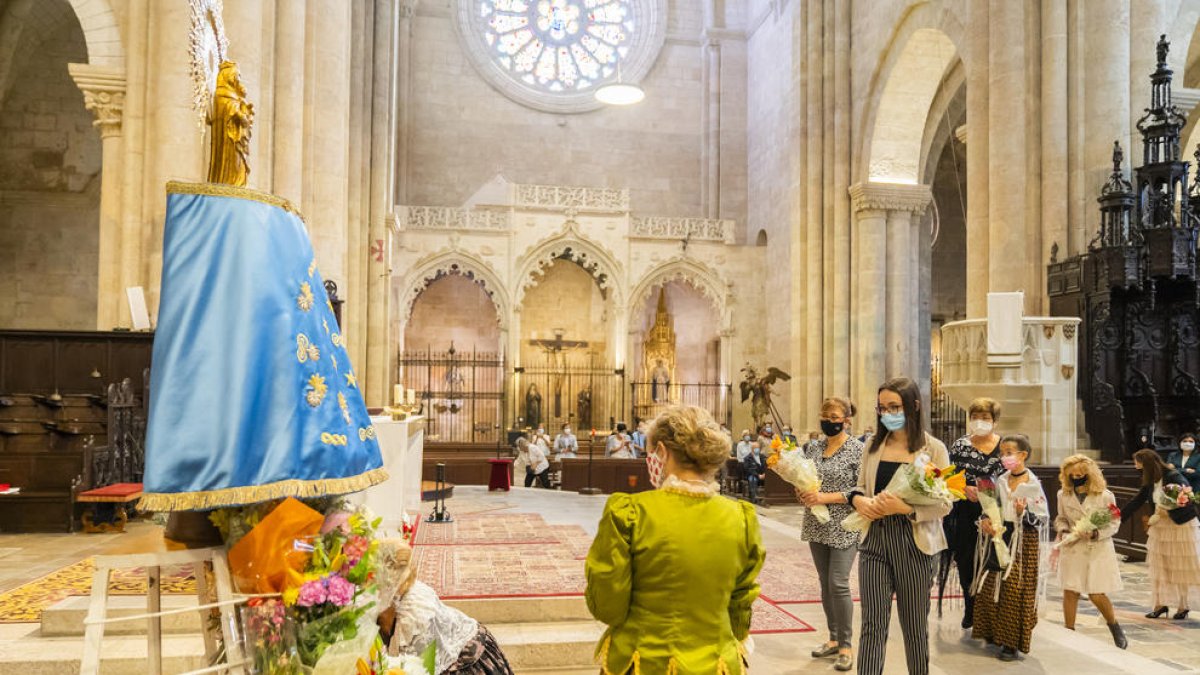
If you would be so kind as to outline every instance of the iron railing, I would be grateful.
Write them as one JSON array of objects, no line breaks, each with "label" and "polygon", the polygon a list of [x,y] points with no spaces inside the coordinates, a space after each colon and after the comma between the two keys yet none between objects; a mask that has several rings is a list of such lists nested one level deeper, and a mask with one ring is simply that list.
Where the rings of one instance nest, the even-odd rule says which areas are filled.
[{"label": "iron railing", "polygon": [[931,399],[930,421],[932,434],[949,447],[953,441],[963,436],[966,432],[967,412],[962,408],[953,402],[942,387],[942,360],[940,354],[932,357],[931,370]]},{"label": "iron railing", "polygon": [[425,438],[432,443],[496,443],[506,425],[505,361],[499,354],[488,352],[458,352],[452,344],[448,351],[440,352],[431,350],[402,352],[399,358],[400,382],[417,391],[422,407],[421,414],[425,415]]},{"label": "iron railing", "polygon": [[728,429],[732,421],[733,399],[732,385],[726,384],[686,383],[657,384],[652,382],[634,382],[630,384],[633,419],[651,420],[669,405],[694,405],[708,410],[719,423],[724,423]]}]

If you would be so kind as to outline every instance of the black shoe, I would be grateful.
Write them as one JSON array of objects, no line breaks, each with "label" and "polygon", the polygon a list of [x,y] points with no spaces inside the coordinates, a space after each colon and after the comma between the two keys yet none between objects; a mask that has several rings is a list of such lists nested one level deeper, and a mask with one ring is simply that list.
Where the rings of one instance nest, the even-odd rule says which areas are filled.
[{"label": "black shoe", "polygon": [[961,623],[962,628],[965,630],[971,629],[973,626],[973,616],[969,615],[965,615],[962,620]]},{"label": "black shoe", "polygon": [[1153,610],[1145,615],[1146,618],[1154,619],[1162,616],[1168,613],[1168,607],[1162,606]]},{"label": "black shoe", "polygon": [[1109,628],[1116,646],[1121,649],[1127,649],[1128,641],[1124,631],[1118,623],[1108,624]]},{"label": "black shoe", "polygon": [[1188,618],[1189,612],[1190,610],[1186,609],[1182,609],[1172,616],[1174,620],[1184,620]]},{"label": "black shoe", "polygon": [[1019,658],[1016,650],[1008,647],[1003,647],[998,655],[999,660],[1008,662],[1015,661]]}]

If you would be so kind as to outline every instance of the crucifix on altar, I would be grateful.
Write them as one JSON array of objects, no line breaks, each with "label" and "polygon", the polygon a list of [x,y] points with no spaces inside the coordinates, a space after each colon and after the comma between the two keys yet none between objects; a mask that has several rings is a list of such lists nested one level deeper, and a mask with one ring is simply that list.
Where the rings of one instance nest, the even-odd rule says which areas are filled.
[{"label": "crucifix on altar", "polygon": [[562,390],[563,378],[566,368],[566,353],[571,350],[585,348],[590,344],[586,341],[570,340],[564,340],[565,330],[561,328],[553,329],[554,339],[540,339],[535,335],[529,344],[540,348],[548,355],[553,377],[553,389],[554,401],[553,414],[555,418],[563,417],[562,406]]}]

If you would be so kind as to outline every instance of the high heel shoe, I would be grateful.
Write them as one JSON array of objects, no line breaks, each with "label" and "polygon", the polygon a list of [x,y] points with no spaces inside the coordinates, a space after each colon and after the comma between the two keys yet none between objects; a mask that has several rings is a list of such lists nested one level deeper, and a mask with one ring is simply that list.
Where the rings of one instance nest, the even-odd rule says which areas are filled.
[{"label": "high heel shoe", "polygon": [[1169,609],[1165,606],[1161,606],[1144,615],[1146,618],[1155,619],[1160,617],[1168,613]]},{"label": "high heel shoe", "polygon": [[1173,619],[1178,621],[1187,619],[1190,609],[1180,609],[1177,613],[1173,615]]},{"label": "high heel shoe", "polygon": [[1116,646],[1121,649],[1127,649],[1128,641],[1126,636],[1121,626],[1117,623],[1107,625],[1109,628]]}]

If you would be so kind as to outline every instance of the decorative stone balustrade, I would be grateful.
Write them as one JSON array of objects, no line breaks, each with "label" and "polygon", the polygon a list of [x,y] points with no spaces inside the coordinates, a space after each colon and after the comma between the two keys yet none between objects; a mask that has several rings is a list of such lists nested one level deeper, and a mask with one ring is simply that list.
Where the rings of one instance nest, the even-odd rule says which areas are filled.
[{"label": "decorative stone balustrade", "polygon": [[1056,463],[1076,451],[1078,433],[1077,420],[1077,336],[1080,319],[1061,317],[1025,317],[1022,322],[1022,344],[1019,358],[1000,358],[988,352],[987,319],[974,319],[946,324],[941,330],[942,388],[958,406],[967,408],[972,399],[983,396],[998,400],[1004,408],[998,425],[999,433],[1023,433],[1030,437],[1034,450],[1033,463]]},{"label": "decorative stone balustrade", "polygon": [[452,207],[402,206],[397,208],[397,225],[402,230],[466,230],[505,231],[510,229],[511,221],[510,212],[506,210],[482,209],[469,209]]},{"label": "decorative stone balustrade", "polygon": [[628,189],[518,184],[512,184],[512,205],[520,208],[562,210],[569,209],[579,213],[588,212],[625,212],[629,210],[630,201]]},{"label": "decorative stone balustrade", "polygon": [[637,238],[678,240],[683,239],[734,243],[734,220],[714,219],[661,217],[632,217],[630,235]]}]

